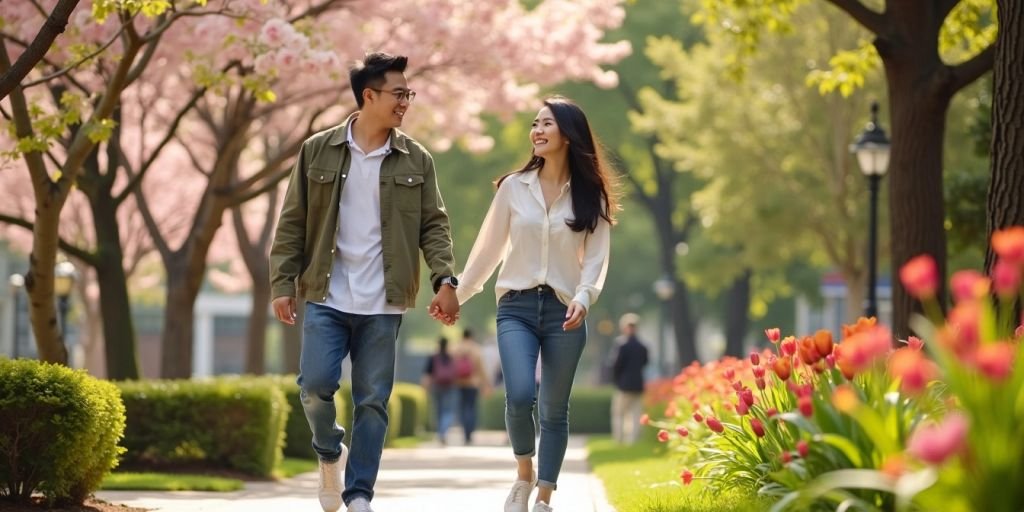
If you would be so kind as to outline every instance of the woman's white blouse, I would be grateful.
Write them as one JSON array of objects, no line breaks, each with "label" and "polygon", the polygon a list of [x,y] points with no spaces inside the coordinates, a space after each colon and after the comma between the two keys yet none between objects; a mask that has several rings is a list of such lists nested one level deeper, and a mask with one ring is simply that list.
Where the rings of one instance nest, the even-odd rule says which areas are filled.
[{"label": "woman's white blouse", "polygon": [[460,305],[481,291],[499,263],[504,262],[498,274],[495,290],[497,300],[510,290],[526,290],[543,284],[551,287],[561,302],[567,305],[573,300],[587,309],[597,300],[606,277],[610,244],[610,224],[601,217],[593,234],[586,230],[575,232],[565,222],[574,217],[569,183],[563,187],[560,194],[547,212],[537,171],[527,171],[507,177],[498,188],[461,276],[457,294]]}]

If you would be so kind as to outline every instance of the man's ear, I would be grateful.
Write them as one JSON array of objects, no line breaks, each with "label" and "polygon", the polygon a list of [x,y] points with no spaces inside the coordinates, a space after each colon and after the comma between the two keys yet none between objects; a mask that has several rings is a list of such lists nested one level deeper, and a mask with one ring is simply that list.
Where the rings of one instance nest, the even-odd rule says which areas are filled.
[{"label": "man's ear", "polygon": [[368,87],[363,89],[362,94],[364,105],[372,103],[375,101],[374,92]]}]

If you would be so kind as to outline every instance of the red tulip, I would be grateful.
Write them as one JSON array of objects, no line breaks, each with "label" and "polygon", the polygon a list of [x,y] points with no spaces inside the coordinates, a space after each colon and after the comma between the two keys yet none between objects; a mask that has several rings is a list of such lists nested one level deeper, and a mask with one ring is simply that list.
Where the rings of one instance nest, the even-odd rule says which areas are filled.
[{"label": "red tulip", "polygon": [[796,339],[792,336],[787,336],[780,344],[781,351],[784,356],[793,356],[796,352]]},{"label": "red tulip", "polygon": [[813,406],[811,398],[808,396],[801,396],[798,400],[798,407],[802,415],[806,417],[811,417],[813,413]]},{"label": "red tulip", "polygon": [[783,463],[783,464],[787,464],[791,462],[792,458],[792,456],[790,452],[786,451],[781,453],[780,454],[780,458]]},{"label": "red tulip", "polygon": [[658,432],[657,437],[658,441],[663,442],[667,442],[669,438],[669,433],[665,430],[663,429]]},{"label": "red tulip", "polygon": [[801,439],[796,443],[796,447],[797,451],[801,458],[806,458],[809,452],[809,446],[806,440]]},{"label": "red tulip", "polygon": [[677,427],[676,431],[679,436],[682,437],[686,437],[690,434],[689,433],[687,429],[683,427]]},{"label": "red tulip", "polygon": [[684,470],[680,475],[684,485],[690,485],[694,477],[694,476],[690,470]]},{"label": "red tulip", "polygon": [[723,425],[717,418],[708,416],[707,420],[707,424],[709,428],[713,431],[717,433],[722,433],[724,429]]},{"label": "red tulip", "polygon": [[761,421],[756,418],[752,418],[750,424],[751,428],[757,437],[761,438],[765,436],[765,429]]},{"label": "red tulip", "polygon": [[703,422],[703,418],[701,414],[698,412],[694,412],[693,414],[693,418],[697,423]]},{"label": "red tulip", "polygon": [[765,329],[765,333],[769,341],[774,344],[779,342],[781,338],[781,332],[779,328],[771,328],[769,329]]},{"label": "red tulip", "polygon": [[756,352],[752,352],[749,357],[752,364],[756,367],[759,363],[760,357],[758,353]]},{"label": "red tulip", "polygon": [[911,259],[904,264],[900,270],[900,279],[909,294],[920,300],[928,299],[934,297],[939,284],[938,268],[933,257],[927,254],[923,254]]}]

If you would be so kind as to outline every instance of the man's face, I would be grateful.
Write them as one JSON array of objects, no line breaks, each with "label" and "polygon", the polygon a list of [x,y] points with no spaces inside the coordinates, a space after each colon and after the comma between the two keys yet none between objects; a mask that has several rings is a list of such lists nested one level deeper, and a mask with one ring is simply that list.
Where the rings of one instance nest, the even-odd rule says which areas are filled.
[{"label": "man's face", "polygon": [[392,71],[385,74],[385,82],[378,88],[369,88],[363,110],[362,115],[368,115],[380,120],[389,127],[400,127],[405,114],[411,102],[410,91],[405,75],[400,72]]}]

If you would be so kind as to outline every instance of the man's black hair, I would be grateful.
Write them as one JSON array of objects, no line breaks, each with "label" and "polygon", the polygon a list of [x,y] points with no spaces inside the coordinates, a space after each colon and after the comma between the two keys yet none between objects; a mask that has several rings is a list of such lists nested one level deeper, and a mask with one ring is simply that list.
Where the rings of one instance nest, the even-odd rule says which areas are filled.
[{"label": "man's black hair", "polygon": [[362,92],[367,88],[380,88],[386,81],[386,72],[404,72],[407,66],[407,57],[392,55],[381,52],[368,53],[363,60],[356,63],[349,71],[350,84],[357,103],[357,107],[361,109],[364,103]]}]

